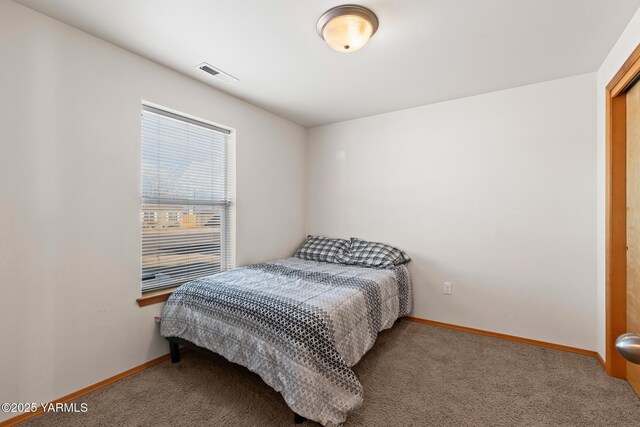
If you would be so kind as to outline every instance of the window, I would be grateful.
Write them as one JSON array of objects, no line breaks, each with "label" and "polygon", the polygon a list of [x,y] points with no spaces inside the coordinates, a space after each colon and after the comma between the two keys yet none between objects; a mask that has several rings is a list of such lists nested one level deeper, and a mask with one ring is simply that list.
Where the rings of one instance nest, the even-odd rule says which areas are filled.
[{"label": "window", "polygon": [[149,106],[144,105],[142,111],[142,198],[141,219],[142,241],[142,291],[149,291],[175,286],[193,279],[217,273],[232,267],[232,247],[233,235],[231,229],[230,210],[232,206],[230,194],[230,132],[225,129]]}]

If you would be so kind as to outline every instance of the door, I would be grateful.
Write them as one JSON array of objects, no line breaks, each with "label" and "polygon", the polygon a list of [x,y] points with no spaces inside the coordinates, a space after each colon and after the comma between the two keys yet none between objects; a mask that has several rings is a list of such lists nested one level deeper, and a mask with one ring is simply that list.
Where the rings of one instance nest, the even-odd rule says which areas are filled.
[{"label": "door", "polygon": [[[626,308],[627,328],[627,333],[640,334],[640,83],[635,83],[626,95],[626,138],[627,153],[626,157],[627,167],[627,261],[627,304]],[[626,361],[626,378],[640,397],[640,365]]]}]

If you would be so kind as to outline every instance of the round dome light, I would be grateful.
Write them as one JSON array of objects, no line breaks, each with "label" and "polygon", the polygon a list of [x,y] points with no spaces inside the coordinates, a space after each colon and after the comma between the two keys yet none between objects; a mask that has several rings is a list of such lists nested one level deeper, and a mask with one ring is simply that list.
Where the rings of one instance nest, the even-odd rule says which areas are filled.
[{"label": "round dome light", "polygon": [[363,47],[378,28],[378,20],[375,14],[370,10],[361,6],[355,5],[342,5],[330,9],[323,14],[318,21],[317,25],[317,29],[320,36],[333,50],[345,53],[353,52]]}]

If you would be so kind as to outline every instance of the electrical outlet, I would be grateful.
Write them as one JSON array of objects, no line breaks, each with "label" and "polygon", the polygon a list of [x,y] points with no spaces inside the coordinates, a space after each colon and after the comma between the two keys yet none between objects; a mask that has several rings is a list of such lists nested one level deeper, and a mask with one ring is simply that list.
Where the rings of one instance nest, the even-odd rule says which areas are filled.
[{"label": "electrical outlet", "polygon": [[451,295],[452,293],[452,283],[448,282],[444,282],[443,293],[447,295]]}]

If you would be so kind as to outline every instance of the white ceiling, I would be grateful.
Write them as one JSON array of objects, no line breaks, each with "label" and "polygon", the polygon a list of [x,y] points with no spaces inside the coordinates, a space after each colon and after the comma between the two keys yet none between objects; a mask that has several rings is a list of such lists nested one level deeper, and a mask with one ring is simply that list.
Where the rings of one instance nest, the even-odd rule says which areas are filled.
[{"label": "white ceiling", "polygon": [[[360,0],[358,4],[371,8],[381,20],[379,30],[364,48],[350,55],[333,52],[316,34],[315,22],[326,9],[352,0],[90,0],[15,0],[20,3],[273,112],[308,127],[595,71],[640,5],[640,0]],[[193,67],[205,61],[238,78],[235,84],[222,83]]]}]

